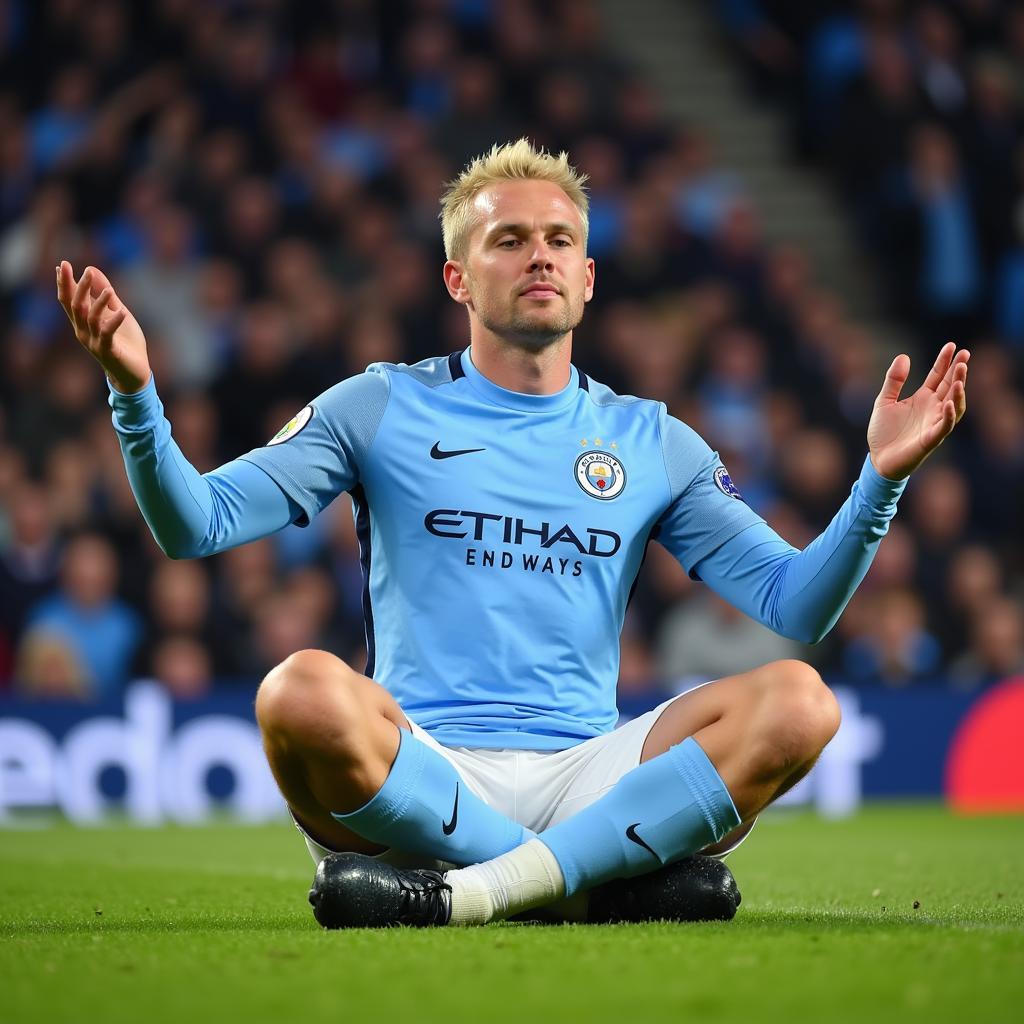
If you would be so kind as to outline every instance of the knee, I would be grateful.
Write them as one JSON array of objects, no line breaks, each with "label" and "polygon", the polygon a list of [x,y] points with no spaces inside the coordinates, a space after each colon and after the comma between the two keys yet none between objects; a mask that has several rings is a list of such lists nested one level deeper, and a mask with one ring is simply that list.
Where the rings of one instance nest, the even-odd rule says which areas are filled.
[{"label": "knee", "polygon": [[785,660],[767,666],[762,691],[762,708],[766,725],[766,737],[776,756],[787,765],[797,766],[814,760],[838,731],[841,716],[839,703],[818,672],[808,664],[794,660]]},{"label": "knee", "polygon": [[264,737],[299,738],[307,742],[328,730],[335,736],[357,726],[359,711],[353,670],[340,659],[328,652],[317,650],[301,650],[291,655],[269,672],[258,689],[255,704],[256,719]]}]

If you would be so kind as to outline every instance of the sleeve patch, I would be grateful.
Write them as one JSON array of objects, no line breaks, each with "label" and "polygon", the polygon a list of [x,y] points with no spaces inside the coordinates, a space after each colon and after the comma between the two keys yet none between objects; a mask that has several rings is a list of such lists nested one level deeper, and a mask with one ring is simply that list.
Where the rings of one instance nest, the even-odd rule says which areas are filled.
[{"label": "sleeve patch", "polygon": [[738,500],[742,500],[742,496],[724,466],[720,466],[714,470],[713,478],[715,485],[724,495],[734,498]]},{"label": "sleeve patch", "polygon": [[277,445],[289,440],[302,431],[312,419],[315,411],[313,405],[307,405],[289,421],[267,442],[267,446]]}]

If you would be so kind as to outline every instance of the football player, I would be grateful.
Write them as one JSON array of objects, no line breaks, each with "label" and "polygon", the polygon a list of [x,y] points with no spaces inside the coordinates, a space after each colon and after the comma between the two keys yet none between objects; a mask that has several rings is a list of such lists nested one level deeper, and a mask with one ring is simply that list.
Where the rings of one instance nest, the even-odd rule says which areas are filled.
[{"label": "football player", "polygon": [[838,703],[813,667],[786,660],[708,683],[615,730],[619,632],[648,542],[662,543],[687,570],[746,613],[786,636],[813,643],[828,633],[866,572],[911,472],[946,438],[964,413],[968,352],[944,345],[920,390],[901,400],[911,361],[898,354],[886,374],[867,429],[868,455],[847,499],[824,532],[801,552],[782,540],[743,499],[714,450],[659,402],[617,394],[572,364],[572,335],[595,288],[595,264],[587,255],[588,206],[583,177],[567,161],[519,141],[494,148],[468,165],[442,198],[445,286],[470,319],[469,348],[412,365],[376,364],[330,388],[301,410],[264,446],[202,476],[182,457],[163,414],[141,329],[100,270],[57,267],[57,291],[79,342],[97,358],[108,377],[113,420],[137,501],[159,545],[174,559],[203,556],[312,519],[344,491],[352,497],[361,549],[368,664],[362,673],[326,650],[298,650],[270,672],[259,688],[255,710],[272,772],[319,868],[310,899],[326,925],[481,924],[591,892],[591,919],[732,916],[739,896],[725,867],[702,856],[734,846],[759,812],[806,774],[839,726]]}]

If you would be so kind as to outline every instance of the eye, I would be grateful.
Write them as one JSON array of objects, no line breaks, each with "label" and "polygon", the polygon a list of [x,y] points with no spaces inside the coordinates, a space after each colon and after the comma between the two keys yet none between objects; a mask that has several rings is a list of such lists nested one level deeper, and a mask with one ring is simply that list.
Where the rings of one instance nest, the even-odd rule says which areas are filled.
[{"label": "eye", "polygon": [[519,240],[514,238],[510,238],[502,240],[498,243],[498,247],[511,248],[516,246],[519,244]]},{"label": "eye", "polygon": [[565,236],[552,239],[552,245],[563,247],[571,247],[572,243],[572,240]]}]

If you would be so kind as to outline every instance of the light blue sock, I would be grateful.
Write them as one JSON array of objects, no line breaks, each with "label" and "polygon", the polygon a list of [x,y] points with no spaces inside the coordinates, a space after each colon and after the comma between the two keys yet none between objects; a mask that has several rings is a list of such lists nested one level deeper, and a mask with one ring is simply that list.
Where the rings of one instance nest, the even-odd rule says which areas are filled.
[{"label": "light blue sock", "polygon": [[542,832],[538,838],[551,850],[560,865],[565,880],[567,897],[615,878],[643,874],[691,854],[722,838],[740,823],[739,815],[719,774],[699,744],[692,737],[625,774],[611,790],[593,804],[568,819]]},{"label": "light blue sock", "polygon": [[365,839],[411,853],[462,865],[473,864],[499,856],[533,838],[535,834],[489,806],[472,793],[449,762],[406,730],[401,730],[399,749],[389,774],[380,790],[362,807],[350,813],[332,813],[333,818]]}]

